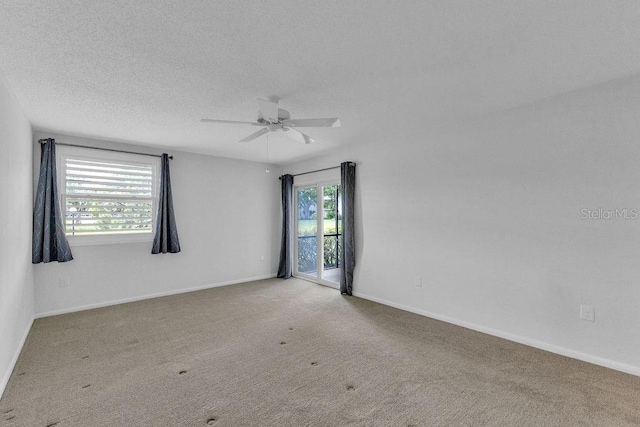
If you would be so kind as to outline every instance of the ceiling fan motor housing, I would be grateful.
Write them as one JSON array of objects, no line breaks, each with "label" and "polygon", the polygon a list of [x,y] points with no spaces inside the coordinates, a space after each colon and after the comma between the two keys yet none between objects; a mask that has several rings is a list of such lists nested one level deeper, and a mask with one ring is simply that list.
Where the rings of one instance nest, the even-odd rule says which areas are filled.
[{"label": "ceiling fan motor housing", "polygon": [[[278,108],[278,122],[276,123],[280,123],[285,120],[289,120],[290,118],[290,113],[286,110]],[[262,113],[258,110],[258,117],[257,122],[265,125],[269,124],[273,124],[271,121],[262,117]]]}]

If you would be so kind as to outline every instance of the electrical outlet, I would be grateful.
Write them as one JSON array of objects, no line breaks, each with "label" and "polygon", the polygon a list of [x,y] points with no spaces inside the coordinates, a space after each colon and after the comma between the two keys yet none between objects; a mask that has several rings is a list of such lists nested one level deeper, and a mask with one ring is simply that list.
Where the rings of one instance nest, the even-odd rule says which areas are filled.
[{"label": "electrical outlet", "polygon": [[261,261],[264,261],[264,255],[261,255]]},{"label": "electrical outlet", "polygon": [[592,306],[584,305],[580,305],[580,317],[581,319],[593,322],[595,321],[595,316],[594,309]]},{"label": "electrical outlet", "polygon": [[68,287],[69,285],[69,279],[65,277],[66,278],[59,278],[58,283],[59,283],[59,287]]},{"label": "electrical outlet", "polygon": [[422,277],[420,276],[415,276],[414,281],[415,286],[421,288],[423,286],[422,281]]}]

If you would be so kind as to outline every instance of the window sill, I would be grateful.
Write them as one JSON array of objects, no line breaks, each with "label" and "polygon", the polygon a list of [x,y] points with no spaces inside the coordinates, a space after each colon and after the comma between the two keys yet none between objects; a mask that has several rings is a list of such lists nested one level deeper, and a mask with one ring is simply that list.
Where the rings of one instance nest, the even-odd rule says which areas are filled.
[{"label": "window sill", "polygon": [[102,245],[119,244],[142,243],[153,243],[153,236],[150,234],[146,234],[142,235],[123,235],[107,236],[103,235],[91,236],[66,236],[70,246],[89,246]]}]

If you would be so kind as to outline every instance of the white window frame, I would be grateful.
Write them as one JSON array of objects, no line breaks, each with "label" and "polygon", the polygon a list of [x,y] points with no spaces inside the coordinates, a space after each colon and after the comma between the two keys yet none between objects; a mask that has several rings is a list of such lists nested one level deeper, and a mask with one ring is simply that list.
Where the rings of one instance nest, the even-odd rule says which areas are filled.
[{"label": "white window frame", "polygon": [[75,246],[115,244],[143,242],[152,242],[157,217],[160,165],[160,157],[108,151],[90,148],[67,146],[56,146],[56,166],[58,190],[60,209],[64,222],[66,207],[66,158],[73,158],[92,161],[119,161],[137,165],[152,166],[152,230],[148,233],[115,233],[107,235],[66,235],[66,225],[65,234],[70,245]]}]

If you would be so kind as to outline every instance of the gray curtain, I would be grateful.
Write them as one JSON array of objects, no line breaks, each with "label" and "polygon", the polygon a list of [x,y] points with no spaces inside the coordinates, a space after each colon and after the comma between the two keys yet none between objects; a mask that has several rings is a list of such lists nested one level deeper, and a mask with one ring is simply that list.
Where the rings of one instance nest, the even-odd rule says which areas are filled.
[{"label": "gray curtain", "polygon": [[352,288],[355,263],[355,230],[354,207],[355,193],[356,167],[355,163],[349,162],[345,162],[341,164],[342,212],[343,244],[341,250],[342,254],[342,271],[340,287],[341,294],[352,295]]},{"label": "gray curtain", "polygon": [[175,219],[172,197],[169,163],[169,154],[163,153],[161,157],[161,165],[160,188],[158,200],[158,210],[154,233],[154,237],[152,250],[151,254],[166,253],[177,253],[181,251],[180,246]]},{"label": "gray curtain", "polygon": [[32,258],[32,263],[36,264],[42,262],[46,263],[54,261],[63,262],[71,261],[73,257],[64,232],[64,221],[59,207],[57,183],[56,168],[55,139],[44,139],[39,141],[41,145],[41,160],[37,190],[33,213]]},{"label": "gray curtain", "polygon": [[292,202],[294,177],[288,174],[281,177],[282,203],[282,237],[280,257],[277,277],[286,279],[292,277],[292,241],[291,243],[292,229],[291,218],[293,209]]}]

